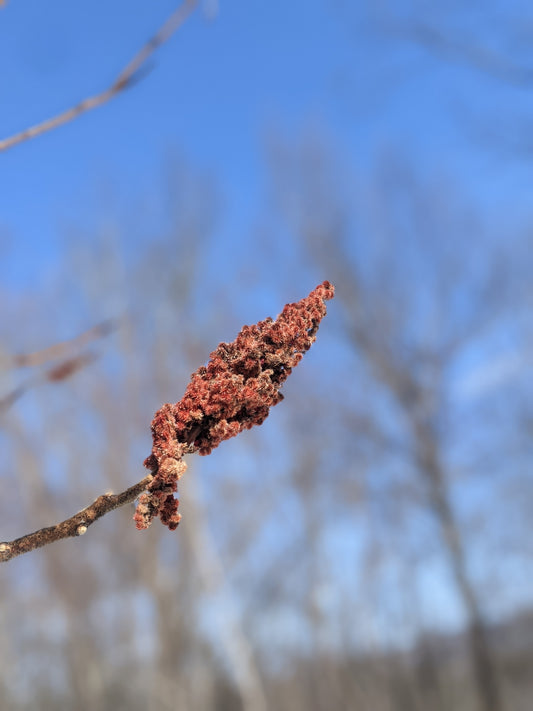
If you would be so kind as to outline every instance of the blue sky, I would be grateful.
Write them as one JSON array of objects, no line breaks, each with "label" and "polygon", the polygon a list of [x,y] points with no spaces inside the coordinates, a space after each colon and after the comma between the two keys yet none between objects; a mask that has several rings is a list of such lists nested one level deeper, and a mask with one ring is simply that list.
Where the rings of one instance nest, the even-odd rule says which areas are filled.
[{"label": "blue sky", "polygon": [[[513,112],[526,118],[533,108],[531,91],[508,86],[452,57],[451,61],[406,40],[381,31],[368,3],[290,2],[251,2],[221,3],[212,22],[200,11],[151,59],[147,77],[114,101],[59,129],[0,155],[1,228],[17,242],[1,273],[4,280],[34,283],[57,257],[57,232],[62,221],[90,220],[104,193],[116,194],[126,206],[157,187],[165,159],[173,152],[214,178],[224,191],[224,231],[236,240],[253,215],[264,178],[264,143],[269,131],[279,131],[296,140],[307,131],[321,131],[361,174],[372,174],[377,158],[389,148],[404,153],[422,177],[448,176],[491,222],[504,216],[506,224],[528,213],[532,171],[528,161],[483,137],[486,128],[503,133],[503,146],[514,130]],[[7,136],[69,107],[84,97],[102,91],[175,7],[172,2],[74,4],[59,0],[46,6],[34,1],[8,3],[0,15],[0,136]],[[527,11],[523,8],[494,3],[479,23],[475,38],[494,44],[494,16]],[[475,11],[441,10],[434,15],[460,35],[471,32]],[[392,19],[419,17],[416,6],[400,2],[391,14]]]}]

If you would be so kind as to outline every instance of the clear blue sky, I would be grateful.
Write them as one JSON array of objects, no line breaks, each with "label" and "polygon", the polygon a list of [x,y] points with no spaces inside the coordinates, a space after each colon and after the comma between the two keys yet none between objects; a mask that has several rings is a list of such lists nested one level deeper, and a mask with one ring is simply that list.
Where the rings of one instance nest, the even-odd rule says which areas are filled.
[{"label": "clear blue sky", "polygon": [[[361,173],[371,172],[377,156],[387,147],[402,151],[422,176],[445,175],[478,204],[489,221],[505,216],[506,223],[528,211],[532,169],[520,150],[510,154],[489,134],[491,130],[508,142],[515,139],[514,111],[525,117],[533,111],[531,91],[506,85],[454,56],[438,56],[424,48],[377,30],[371,2],[250,1],[219,3],[219,12],[211,23],[200,10],[151,60],[149,76],[112,102],[59,129],[0,155],[0,234],[10,233],[16,242],[8,261],[2,253],[1,279],[22,285],[40,278],[56,257],[58,225],[64,221],[89,220],[103,182],[128,204],[158,183],[164,158],[173,150],[213,177],[224,187],[227,234],[237,234],[253,211],[264,173],[263,138],[272,127],[296,138],[311,125],[321,129]],[[72,3],[60,0],[51,3],[10,1],[0,13],[0,137],[4,137],[50,116],[105,88],[176,5],[168,0],[155,3],[112,2]],[[482,6],[484,14],[442,8],[428,19],[452,28],[452,35],[471,37],[500,48],[512,34],[507,26],[518,16],[525,22],[532,10],[519,4],[494,3]],[[414,5],[400,2],[391,18],[411,22],[422,19]]]}]

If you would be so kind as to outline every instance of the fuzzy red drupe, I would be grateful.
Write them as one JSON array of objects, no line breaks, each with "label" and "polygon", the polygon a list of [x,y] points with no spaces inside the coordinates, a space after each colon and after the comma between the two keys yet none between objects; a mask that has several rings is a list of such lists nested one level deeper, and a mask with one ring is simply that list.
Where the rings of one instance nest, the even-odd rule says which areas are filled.
[{"label": "fuzzy red drupe", "polygon": [[147,528],[156,515],[172,530],[179,524],[178,502],[174,495],[177,490],[177,482],[187,468],[183,460],[183,454],[196,452],[206,456],[224,440],[231,438],[243,430],[263,423],[272,407],[284,399],[279,389],[291,372],[314,342],[320,322],[326,313],[325,301],[334,297],[334,286],[325,281],[299,302],[287,304],[276,320],[268,318],[252,326],[244,326],[233,343],[222,343],[211,354],[207,366],[201,366],[192,376],[183,398],[176,404],[166,404],[156,413],[152,422],[153,446],[151,455],[145,460],[145,465],[152,473],[154,478],[140,498],[134,518],[138,529]]}]

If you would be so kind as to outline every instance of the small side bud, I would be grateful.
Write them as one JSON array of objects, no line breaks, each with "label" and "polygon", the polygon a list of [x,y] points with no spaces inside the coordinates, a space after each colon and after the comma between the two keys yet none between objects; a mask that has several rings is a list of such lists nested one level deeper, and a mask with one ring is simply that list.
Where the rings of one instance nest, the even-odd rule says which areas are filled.
[{"label": "small side bud", "polygon": [[86,533],[87,529],[87,526],[83,524],[80,524],[77,528],[76,533],[79,537],[80,536]]}]

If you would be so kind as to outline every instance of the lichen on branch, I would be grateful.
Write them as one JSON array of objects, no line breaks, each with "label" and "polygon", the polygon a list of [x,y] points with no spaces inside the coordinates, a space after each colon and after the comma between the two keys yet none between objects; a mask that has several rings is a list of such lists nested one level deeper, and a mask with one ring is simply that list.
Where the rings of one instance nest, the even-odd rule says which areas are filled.
[{"label": "lichen on branch", "polygon": [[327,312],[325,302],[334,296],[334,286],[326,281],[314,289],[307,297],[295,303],[287,304],[277,319],[268,318],[252,326],[244,326],[232,343],[222,343],[212,352],[208,363],[194,372],[181,400],[175,404],[165,404],[156,413],[151,425],[153,438],[152,454],[144,461],[153,476],[146,491],[140,497],[134,518],[138,529],[146,529],[157,515],[171,530],[176,528],[181,518],[175,496],[178,481],[187,468],[182,456],[188,453],[208,454],[223,441],[264,422],[271,408],[283,399],[280,389],[291,372],[314,342],[320,322]]}]

